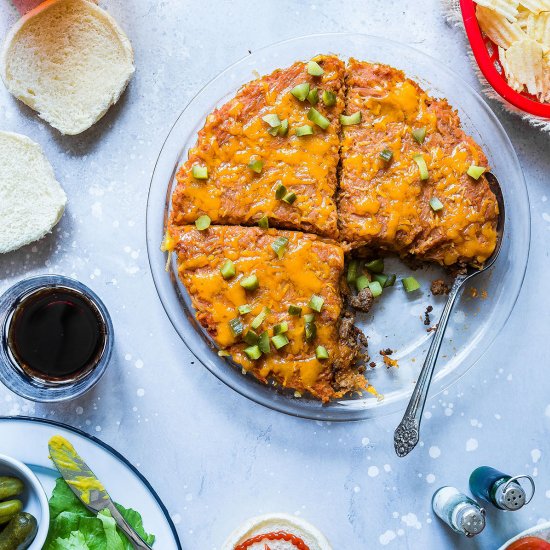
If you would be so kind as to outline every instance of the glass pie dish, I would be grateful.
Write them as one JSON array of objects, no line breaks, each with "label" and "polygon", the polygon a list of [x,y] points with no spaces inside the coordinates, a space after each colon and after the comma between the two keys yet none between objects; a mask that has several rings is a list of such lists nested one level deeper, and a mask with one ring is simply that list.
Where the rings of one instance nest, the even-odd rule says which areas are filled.
[{"label": "glass pie dish", "polygon": [[[433,297],[429,291],[431,280],[446,276],[440,267],[432,266],[415,271],[414,275],[421,285],[421,290],[412,294],[403,293],[400,283],[380,297],[369,314],[359,318],[358,326],[368,335],[370,357],[378,366],[367,370],[367,378],[380,394],[378,398],[367,393],[333,401],[324,405],[317,400],[306,397],[295,397],[293,392],[257,382],[252,376],[242,374],[240,367],[217,355],[217,348],[197,321],[186,290],[177,278],[173,258],[166,271],[166,254],[160,250],[177,168],[186,158],[188,149],[193,146],[208,114],[231,98],[242,85],[256,77],[320,53],[333,53],[345,60],[349,58],[385,63],[401,69],[433,96],[446,97],[459,114],[464,128],[484,149],[492,170],[499,179],[503,190],[507,215],[505,233],[501,253],[494,267],[475,279],[476,288],[466,288],[456,305],[449,324],[432,384],[431,396],[435,396],[461,377],[481,358],[500,331],[511,313],[522,285],[528,258],[530,235],[529,201],[524,179],[517,157],[507,136],[495,115],[477,93],[457,75],[433,58],[406,45],[377,37],[358,34],[329,34],[302,37],[275,44],[257,51],[231,66],[205,86],[181,113],[165,141],[155,166],[148,198],[146,231],[149,260],[154,281],[161,301],[175,329],[198,360],[224,383],[251,400],[281,412],[307,418],[336,421],[359,420],[405,408],[432,336],[423,322],[425,309],[431,304],[431,324],[436,323],[444,303],[444,297]],[[406,276],[413,272],[398,260],[386,259],[386,272]],[[386,368],[378,350],[395,349],[391,357],[398,360],[399,368]]]}]

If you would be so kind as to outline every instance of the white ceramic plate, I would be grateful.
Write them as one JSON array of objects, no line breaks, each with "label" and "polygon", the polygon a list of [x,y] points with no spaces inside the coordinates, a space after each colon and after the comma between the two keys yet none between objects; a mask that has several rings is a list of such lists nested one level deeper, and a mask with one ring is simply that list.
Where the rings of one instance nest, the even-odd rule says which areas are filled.
[{"label": "white ceramic plate", "polygon": [[147,480],[119,453],[98,439],[66,425],[43,419],[20,417],[0,417],[0,438],[3,454],[16,458],[27,465],[36,475],[42,484],[49,498],[59,474],[48,457],[48,441],[54,435],[61,435],[70,441],[104,485],[113,499],[124,506],[133,508],[141,514],[146,531],[154,534],[156,538],[154,548],[162,550],[181,550],[181,545],[174,525],[164,505]]},{"label": "white ceramic plate", "polygon": [[528,536],[532,536],[540,538],[550,543],[550,522],[547,522],[528,529],[513,537],[501,546],[498,550],[506,550],[507,547],[514,542],[520,539]]}]

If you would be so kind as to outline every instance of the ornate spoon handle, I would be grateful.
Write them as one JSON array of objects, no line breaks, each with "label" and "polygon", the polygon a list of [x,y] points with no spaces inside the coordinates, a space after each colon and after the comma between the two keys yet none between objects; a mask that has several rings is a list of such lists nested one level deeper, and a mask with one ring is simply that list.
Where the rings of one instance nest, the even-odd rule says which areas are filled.
[{"label": "ornate spoon handle", "polygon": [[397,455],[404,458],[418,443],[421,419],[432,377],[444,335],[452,309],[462,285],[467,278],[466,274],[457,276],[451,288],[449,295],[431,342],[426,358],[402,420],[396,429],[394,435],[394,444]]}]

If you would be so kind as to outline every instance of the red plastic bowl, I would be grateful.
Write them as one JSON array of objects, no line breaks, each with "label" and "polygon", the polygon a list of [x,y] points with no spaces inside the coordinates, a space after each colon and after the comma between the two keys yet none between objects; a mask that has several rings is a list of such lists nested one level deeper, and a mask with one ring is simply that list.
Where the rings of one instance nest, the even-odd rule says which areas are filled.
[{"label": "red plastic bowl", "polygon": [[[527,93],[519,93],[512,89],[507,82],[502,69],[498,70],[495,63],[499,60],[498,47],[489,39],[483,35],[478,23],[475,13],[475,4],[473,0],[460,0],[460,6],[467,36],[477,63],[483,75],[496,92],[511,105],[529,114],[544,118],[550,119],[550,104],[540,102],[533,96]],[[497,67],[502,67],[499,62]]]}]

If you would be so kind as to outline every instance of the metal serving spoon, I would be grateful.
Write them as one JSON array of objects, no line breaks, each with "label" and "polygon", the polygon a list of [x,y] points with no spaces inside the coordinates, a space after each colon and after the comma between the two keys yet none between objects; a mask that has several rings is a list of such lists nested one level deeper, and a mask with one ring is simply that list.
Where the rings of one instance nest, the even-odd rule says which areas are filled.
[{"label": "metal serving spoon", "polygon": [[497,241],[494,251],[485,263],[482,269],[477,269],[473,267],[468,267],[465,272],[457,275],[450,290],[446,303],[433,336],[426,358],[403,418],[394,433],[394,444],[397,455],[403,458],[418,444],[421,419],[435,366],[448,322],[452,309],[461,289],[466,281],[487,270],[494,264],[500,252],[505,222],[505,205],[500,186],[496,177],[492,173],[486,172],[485,176],[492,191],[496,197],[499,209],[499,215],[497,225]]}]

